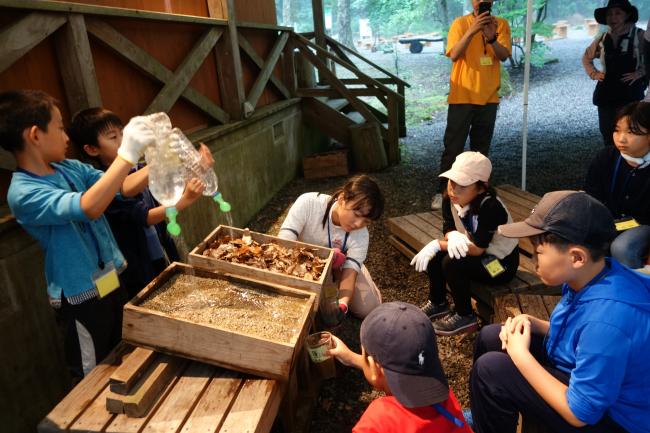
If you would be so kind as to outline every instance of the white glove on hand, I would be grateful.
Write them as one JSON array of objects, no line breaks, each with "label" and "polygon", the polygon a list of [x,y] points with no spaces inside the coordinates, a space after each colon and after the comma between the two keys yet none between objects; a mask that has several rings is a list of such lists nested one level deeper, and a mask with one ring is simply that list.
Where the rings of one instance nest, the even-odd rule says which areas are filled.
[{"label": "white glove on hand", "polygon": [[471,243],[468,237],[464,234],[458,231],[452,231],[447,234],[447,250],[450,257],[455,259],[459,259],[466,256],[469,250],[469,246]]},{"label": "white glove on hand", "polygon": [[441,249],[439,241],[436,239],[429,243],[424,247],[415,255],[409,265],[415,265],[415,271],[420,272],[426,271],[429,262]]},{"label": "white glove on hand", "polygon": [[153,131],[153,125],[145,116],[136,116],[130,120],[123,130],[123,136],[122,141],[117,153],[124,160],[134,165],[140,160],[144,153],[145,148],[149,145],[154,142],[156,138]]}]

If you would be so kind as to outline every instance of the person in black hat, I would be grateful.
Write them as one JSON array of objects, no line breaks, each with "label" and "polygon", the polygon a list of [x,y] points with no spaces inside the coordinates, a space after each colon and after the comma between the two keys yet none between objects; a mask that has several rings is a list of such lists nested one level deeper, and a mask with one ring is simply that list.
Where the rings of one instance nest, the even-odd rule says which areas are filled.
[{"label": "person in black hat", "polygon": [[362,354],[353,353],[339,338],[333,336],[335,347],[328,352],[346,365],[362,369],[368,382],[376,389],[385,392],[386,396],[373,401],[353,429],[353,433],[369,433],[373,432],[392,433],[472,433],[471,428],[467,425],[458,402],[449,387],[439,358],[435,334],[430,319],[416,306],[401,302],[390,302],[378,306],[366,317],[361,326],[360,335]]},{"label": "person in black hat", "polygon": [[[597,22],[608,26],[608,30],[596,38],[586,50],[582,58],[583,65],[588,76],[597,83],[593,96],[593,102],[598,108],[599,126],[605,145],[613,145],[614,119],[618,110],[629,103],[643,99],[647,84],[644,60],[644,31],[634,25],[638,20],[638,10],[627,0],[609,0],[607,6],[595,9],[594,15]],[[593,59],[600,59],[601,70],[597,69],[593,63]]]},{"label": "person in black hat", "polygon": [[477,338],[470,381],[471,408],[476,432],[512,433],[516,431],[518,415],[540,421],[555,432],[650,432],[650,373],[647,368],[650,348],[650,278],[621,265],[614,259],[605,257],[611,240],[616,234],[613,217],[605,206],[585,192],[569,191],[557,191],[545,194],[526,221],[499,226],[499,232],[506,237],[530,237],[535,247],[535,260],[537,272],[542,281],[549,286],[562,285],[562,298],[547,321],[524,314],[506,320],[504,325],[495,324],[483,328]]}]

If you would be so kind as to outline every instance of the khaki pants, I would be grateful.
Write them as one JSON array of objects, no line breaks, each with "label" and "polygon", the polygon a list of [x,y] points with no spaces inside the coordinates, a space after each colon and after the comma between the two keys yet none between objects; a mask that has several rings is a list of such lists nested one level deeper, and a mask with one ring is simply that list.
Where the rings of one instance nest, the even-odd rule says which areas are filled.
[{"label": "khaki pants", "polygon": [[372,279],[366,266],[362,264],[361,271],[357,276],[354,294],[349,306],[350,312],[357,317],[362,319],[366,317],[371,311],[382,303],[381,293]]}]

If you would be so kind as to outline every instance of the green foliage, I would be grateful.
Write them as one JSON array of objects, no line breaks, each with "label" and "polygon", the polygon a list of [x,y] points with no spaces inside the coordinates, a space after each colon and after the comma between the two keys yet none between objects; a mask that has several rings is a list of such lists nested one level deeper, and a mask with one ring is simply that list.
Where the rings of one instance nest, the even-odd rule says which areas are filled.
[{"label": "green foliage", "polygon": [[406,107],[406,113],[405,113],[407,128],[418,124],[423,121],[432,120],[434,112],[445,110],[447,107],[447,95],[430,95],[432,96],[427,96],[416,99],[410,99]]}]

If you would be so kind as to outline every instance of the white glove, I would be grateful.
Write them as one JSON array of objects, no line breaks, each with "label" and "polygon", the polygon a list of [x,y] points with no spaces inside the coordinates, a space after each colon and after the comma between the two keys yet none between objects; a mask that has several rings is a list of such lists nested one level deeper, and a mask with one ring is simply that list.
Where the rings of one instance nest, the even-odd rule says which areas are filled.
[{"label": "white glove", "polygon": [[149,145],[154,142],[156,138],[153,131],[153,125],[150,120],[143,116],[136,116],[130,120],[123,130],[123,136],[122,141],[117,153],[124,160],[134,165],[140,160],[144,153],[145,148]]},{"label": "white glove", "polygon": [[455,259],[459,259],[466,256],[469,250],[469,246],[471,243],[468,237],[464,234],[458,231],[452,231],[447,234],[447,250],[450,257]]},{"label": "white glove", "polygon": [[424,247],[415,255],[409,265],[415,265],[415,271],[420,272],[426,271],[429,262],[441,249],[439,241],[436,239],[429,243]]}]

